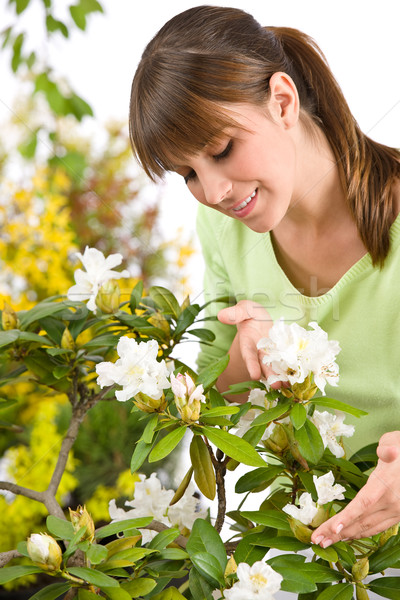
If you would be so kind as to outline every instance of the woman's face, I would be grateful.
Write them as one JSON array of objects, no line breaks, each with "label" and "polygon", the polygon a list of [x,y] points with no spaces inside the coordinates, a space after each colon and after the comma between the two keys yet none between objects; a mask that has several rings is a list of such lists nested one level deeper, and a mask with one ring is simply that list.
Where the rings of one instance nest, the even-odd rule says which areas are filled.
[{"label": "woman's face", "polygon": [[198,201],[242,222],[255,232],[266,232],[272,230],[284,217],[294,197],[295,189],[296,154],[292,128],[286,125],[283,119],[268,117],[261,108],[248,104],[230,106],[229,111],[239,126],[226,130],[222,141],[206,146],[200,153],[188,158],[186,164],[177,166],[176,171],[183,176],[190,191]]}]

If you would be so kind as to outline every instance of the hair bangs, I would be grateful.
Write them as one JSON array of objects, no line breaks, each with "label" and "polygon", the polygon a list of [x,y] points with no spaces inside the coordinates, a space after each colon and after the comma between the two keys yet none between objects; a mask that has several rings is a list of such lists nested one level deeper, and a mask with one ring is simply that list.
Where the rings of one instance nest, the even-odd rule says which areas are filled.
[{"label": "hair bangs", "polygon": [[[227,61],[225,57],[209,57],[189,52],[185,57],[179,56],[180,68],[178,74],[176,70],[177,57],[173,55],[153,57],[143,62],[135,77],[132,87],[130,115],[130,133],[133,150],[138,160],[149,177],[154,180],[159,177],[166,171],[174,170],[176,165],[186,161],[187,157],[198,153],[208,144],[219,141],[228,127],[237,127],[237,122],[229,111],[229,104],[240,102],[264,99],[268,88],[268,81],[264,81],[261,85],[259,77],[256,91],[250,82],[255,78],[249,76],[249,65],[240,65],[240,61],[234,60],[236,69],[232,69],[232,60]],[[221,69],[221,62],[227,63]]]}]

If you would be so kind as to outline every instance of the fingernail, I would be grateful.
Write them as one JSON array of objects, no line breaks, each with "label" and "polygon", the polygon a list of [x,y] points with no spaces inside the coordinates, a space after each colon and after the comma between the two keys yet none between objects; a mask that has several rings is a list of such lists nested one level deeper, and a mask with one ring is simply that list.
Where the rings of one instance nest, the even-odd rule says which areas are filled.
[{"label": "fingernail", "polygon": [[338,534],[340,533],[344,526],[341,522],[336,528],[335,533]]},{"label": "fingernail", "polygon": [[332,544],[332,540],[331,539],[327,539],[323,541],[321,545],[324,549],[328,547]]},{"label": "fingernail", "polygon": [[321,535],[316,538],[314,543],[317,545],[321,544],[319,543],[325,538],[323,537],[325,536]]}]

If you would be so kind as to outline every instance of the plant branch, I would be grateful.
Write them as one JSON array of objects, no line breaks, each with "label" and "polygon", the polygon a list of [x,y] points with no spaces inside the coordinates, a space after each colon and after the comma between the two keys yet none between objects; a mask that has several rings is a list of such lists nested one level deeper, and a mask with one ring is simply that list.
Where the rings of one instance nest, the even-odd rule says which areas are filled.
[{"label": "plant branch", "polygon": [[17,550],[11,550],[4,552],[0,553],[0,568],[4,566],[10,561],[15,558],[18,558],[22,556]]},{"label": "plant branch", "polygon": [[76,405],[73,409],[72,415],[69,427],[63,440],[57,462],[48,487],[47,493],[55,496],[65,469],[70,451],[77,437],[80,426],[90,408],[96,404],[101,399],[102,393],[97,396],[95,396],[85,403]]},{"label": "plant branch", "polygon": [[44,492],[41,492],[30,489],[11,482],[0,481],[0,489],[6,490],[18,495],[21,495],[39,502],[44,502]]},{"label": "plant branch", "polygon": [[217,487],[218,507],[218,512],[216,521],[214,526],[217,532],[220,532],[224,523],[226,510],[226,501],[225,480],[226,468],[224,463],[218,462],[215,467],[216,483]]}]

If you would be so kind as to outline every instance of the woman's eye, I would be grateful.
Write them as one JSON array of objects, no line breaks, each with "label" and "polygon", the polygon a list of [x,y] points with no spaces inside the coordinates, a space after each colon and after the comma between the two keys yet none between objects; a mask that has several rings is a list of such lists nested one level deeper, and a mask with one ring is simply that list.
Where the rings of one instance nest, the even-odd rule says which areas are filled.
[{"label": "woman's eye", "polygon": [[188,182],[196,177],[196,174],[194,170],[192,170],[187,174],[189,175],[184,176],[185,185],[186,184],[188,184]]},{"label": "woman's eye", "polygon": [[218,154],[213,156],[214,159],[218,161],[219,160],[226,158],[230,153],[232,149],[233,145],[233,140],[230,140],[225,148],[222,152]]}]

